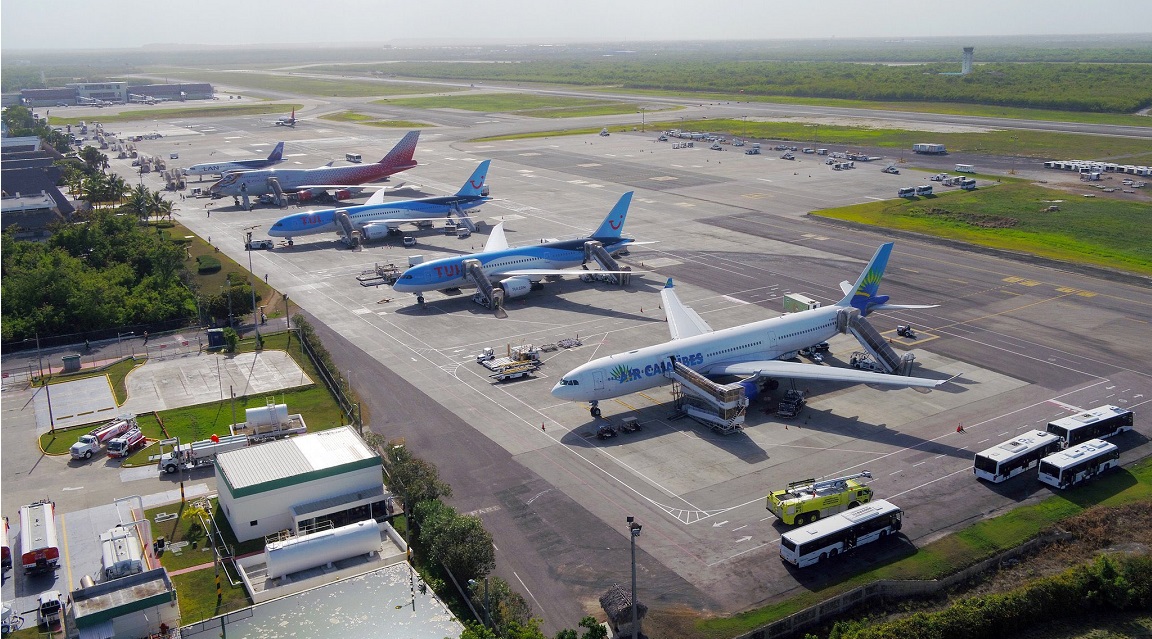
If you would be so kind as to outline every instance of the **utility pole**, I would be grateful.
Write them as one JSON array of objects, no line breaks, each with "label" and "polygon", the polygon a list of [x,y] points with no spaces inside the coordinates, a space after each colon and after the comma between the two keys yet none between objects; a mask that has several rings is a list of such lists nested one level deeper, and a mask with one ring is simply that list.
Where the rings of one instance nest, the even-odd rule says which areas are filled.
[{"label": "utility pole", "polygon": [[632,584],[631,595],[632,629],[632,639],[638,639],[637,614],[637,596],[636,591],[637,587],[635,551],[636,539],[640,536],[642,525],[634,521],[634,516],[628,516],[627,521],[630,534],[631,544],[631,570]]}]

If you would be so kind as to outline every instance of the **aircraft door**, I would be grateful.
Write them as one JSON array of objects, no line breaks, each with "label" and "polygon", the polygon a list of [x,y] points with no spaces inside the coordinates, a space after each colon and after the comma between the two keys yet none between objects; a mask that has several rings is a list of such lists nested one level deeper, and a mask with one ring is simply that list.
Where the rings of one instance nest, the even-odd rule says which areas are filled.
[{"label": "aircraft door", "polygon": [[604,390],[605,386],[605,375],[603,369],[597,369],[592,371],[593,380],[594,384],[594,390]]}]

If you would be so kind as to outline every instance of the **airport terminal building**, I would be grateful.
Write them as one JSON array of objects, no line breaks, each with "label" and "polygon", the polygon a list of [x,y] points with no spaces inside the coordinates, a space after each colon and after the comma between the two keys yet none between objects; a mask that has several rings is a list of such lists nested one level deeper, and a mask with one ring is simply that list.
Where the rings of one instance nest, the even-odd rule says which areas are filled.
[{"label": "airport terminal building", "polygon": [[384,487],[382,461],[349,425],[339,428],[275,441],[220,454],[215,465],[219,502],[238,540],[243,541],[260,538],[286,530],[299,534],[301,530],[314,528],[320,521],[328,521],[335,527],[369,519],[384,522],[399,510],[392,497]]}]

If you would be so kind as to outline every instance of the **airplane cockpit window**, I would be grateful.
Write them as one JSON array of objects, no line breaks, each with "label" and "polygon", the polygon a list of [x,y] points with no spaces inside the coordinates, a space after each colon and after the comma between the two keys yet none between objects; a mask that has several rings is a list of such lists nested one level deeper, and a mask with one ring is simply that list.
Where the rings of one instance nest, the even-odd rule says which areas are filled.
[{"label": "airplane cockpit window", "polygon": [[412,279],[414,275],[410,274],[405,274],[400,278],[403,279]]},{"label": "airplane cockpit window", "polygon": [[579,379],[565,379],[561,378],[560,385],[570,386],[579,385]]}]

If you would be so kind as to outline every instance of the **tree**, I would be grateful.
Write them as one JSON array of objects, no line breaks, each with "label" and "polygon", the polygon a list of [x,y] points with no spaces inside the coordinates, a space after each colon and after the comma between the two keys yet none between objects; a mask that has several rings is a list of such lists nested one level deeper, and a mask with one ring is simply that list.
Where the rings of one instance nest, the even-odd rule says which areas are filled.
[{"label": "tree", "polygon": [[473,516],[456,516],[436,537],[435,544],[429,549],[433,559],[442,564],[461,581],[481,577],[491,572],[495,566],[495,560],[492,535],[484,528],[480,518]]},{"label": "tree", "polygon": [[90,175],[94,175],[98,173],[102,173],[109,165],[108,157],[93,146],[84,146],[81,150],[79,154],[80,159],[84,162],[86,172]]},{"label": "tree", "polygon": [[402,456],[400,460],[385,465],[389,473],[392,490],[401,496],[406,506],[422,502],[451,496],[451,486],[439,479],[436,467],[425,461],[408,455],[406,448],[393,449],[393,455]]},{"label": "tree", "polygon": [[142,221],[146,221],[151,213],[151,191],[141,183],[129,191],[124,205],[132,214]]},{"label": "tree", "polygon": [[225,343],[225,348],[226,352],[232,353],[236,352],[237,345],[239,340],[239,336],[235,330],[230,327],[226,327],[223,331],[223,335]]},{"label": "tree", "polygon": [[[507,629],[515,625],[523,627],[530,625],[533,621],[530,606],[525,598],[513,590],[508,582],[497,576],[488,576],[483,580],[476,578],[469,585],[469,597],[476,610],[483,610],[486,603],[491,608],[489,613],[493,626],[502,634],[507,635]],[[487,598],[485,592],[487,586]]]}]

